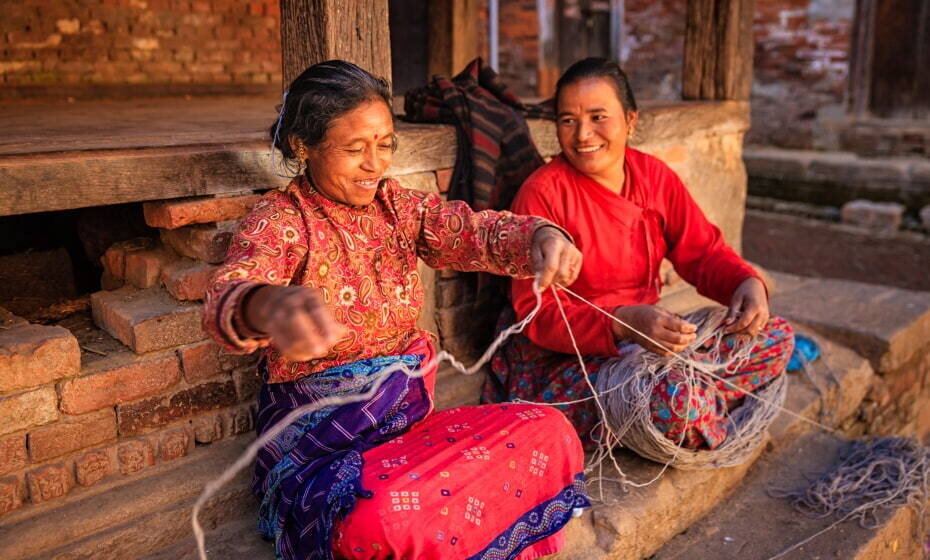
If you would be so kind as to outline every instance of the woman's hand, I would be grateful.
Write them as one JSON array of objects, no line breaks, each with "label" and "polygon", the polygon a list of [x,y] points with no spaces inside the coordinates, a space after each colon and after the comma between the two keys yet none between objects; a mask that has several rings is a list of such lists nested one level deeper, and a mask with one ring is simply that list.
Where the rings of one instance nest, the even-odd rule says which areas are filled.
[{"label": "woman's hand", "polygon": [[255,290],[245,303],[244,316],[248,327],[267,335],[279,350],[283,356],[293,361],[305,361],[327,355],[332,347],[345,335],[345,327],[335,321],[324,303],[317,290],[308,287],[267,285]]},{"label": "woman's hand", "polygon": [[538,229],[534,234],[532,241],[531,257],[534,271],[538,279],[538,288],[545,289],[555,282],[566,287],[574,282],[581,270],[582,254],[568,238],[559,229],[549,226],[545,226]]},{"label": "woman's hand", "polygon": [[729,312],[723,323],[725,327],[724,332],[728,334],[743,334],[751,336],[757,335],[765,326],[770,316],[766,291],[763,283],[758,278],[752,277],[743,281],[734,292],[731,301]]},{"label": "woman's hand", "polygon": [[630,340],[657,354],[665,356],[682,351],[696,339],[697,326],[686,321],[677,315],[653,305],[639,305],[637,306],[622,306],[615,309],[613,315],[631,327],[644,334],[653,340],[662,344],[665,348],[661,347],[629,328],[616,322],[612,323],[613,334],[617,340]]}]

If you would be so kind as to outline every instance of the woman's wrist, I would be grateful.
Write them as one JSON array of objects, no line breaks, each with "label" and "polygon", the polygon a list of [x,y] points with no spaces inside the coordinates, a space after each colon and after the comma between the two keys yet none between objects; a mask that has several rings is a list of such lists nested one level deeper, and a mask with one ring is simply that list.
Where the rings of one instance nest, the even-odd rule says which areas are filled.
[{"label": "woman's wrist", "polygon": [[260,338],[267,335],[267,330],[265,327],[264,309],[267,305],[268,299],[272,286],[266,285],[258,285],[253,289],[248,291],[241,299],[239,304],[240,308],[237,316],[241,318],[239,326],[243,331],[242,334],[249,338]]}]

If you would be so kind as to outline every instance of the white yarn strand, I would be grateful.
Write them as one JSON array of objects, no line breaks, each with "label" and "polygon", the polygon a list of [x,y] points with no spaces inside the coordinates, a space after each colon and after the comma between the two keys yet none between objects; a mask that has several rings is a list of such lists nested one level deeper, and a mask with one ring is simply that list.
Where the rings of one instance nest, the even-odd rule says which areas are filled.
[{"label": "white yarn strand", "polygon": [[[784,376],[779,376],[783,383],[773,383],[765,388],[779,387],[772,395],[756,395],[711,372],[706,365],[684,355],[673,351],[562,285],[553,285],[552,289],[562,317],[592,396],[574,401],[547,403],[520,400],[516,402],[553,406],[572,404],[594,399],[601,417],[600,430],[604,438],[586,468],[586,473],[597,469],[600,474],[593,479],[598,481],[603,497],[603,481],[616,481],[623,486],[642,487],[654,483],[671,466],[687,468],[679,458],[683,454],[693,455],[713,453],[713,450],[690,451],[682,447],[683,438],[677,445],[670,441],[653,426],[655,433],[666,442],[663,469],[649,481],[637,482],[627,479],[613,453],[615,448],[632,440],[627,437],[634,422],[628,419],[614,427],[608,420],[611,407],[605,407],[599,397],[618,391],[623,392],[625,385],[599,388],[591,381],[567,317],[555,290],[560,289],[669,352],[676,361],[687,365],[686,379],[689,389],[695,386],[697,372],[705,374],[768,406],[772,411],[782,411],[830,432],[832,428],[806,418],[784,408],[778,397],[783,394]],[[241,455],[216,478],[207,483],[193,507],[191,521],[200,560],[208,560],[205,543],[205,535],[199,520],[200,511],[211,498],[240,471],[250,465],[260,449],[275,438],[297,419],[322,408],[354,403],[371,398],[391,374],[402,371],[411,378],[420,377],[443,361],[449,362],[456,370],[465,375],[473,375],[483,367],[507,338],[522,331],[538,314],[543,304],[537,278],[533,285],[537,303],[525,318],[502,331],[479,359],[471,367],[466,367],[454,356],[444,351],[438,352],[434,358],[414,370],[399,362],[387,367],[373,377],[369,389],[358,394],[336,397],[326,397],[293,410],[251,443]],[[609,458],[620,479],[604,478],[602,463]],[[724,367],[741,358],[742,354],[736,352]],[[689,426],[690,398],[685,428]],[[743,432],[736,431],[737,437]]]}]

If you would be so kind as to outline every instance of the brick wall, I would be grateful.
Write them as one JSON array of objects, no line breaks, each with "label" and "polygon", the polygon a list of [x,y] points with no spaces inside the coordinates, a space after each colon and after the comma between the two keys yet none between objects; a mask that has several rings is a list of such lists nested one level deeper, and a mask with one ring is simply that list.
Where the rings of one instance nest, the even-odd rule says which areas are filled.
[{"label": "brick wall", "polygon": [[756,44],[752,109],[752,127],[746,141],[795,148],[811,148],[818,144],[818,118],[832,113],[842,114],[849,64],[850,38],[854,4],[851,0],[780,0],[756,3],[754,30]]},{"label": "brick wall", "polygon": [[253,356],[226,355],[201,331],[201,300],[208,276],[224,252],[230,237],[228,222],[245,214],[257,198],[254,194],[237,197],[145,203],[146,222],[159,230],[164,241],[142,238],[116,243],[102,256],[104,290],[91,295],[92,320],[85,314],[73,315],[54,325],[32,324],[0,308],[0,515],[34,504],[55,500],[108,479],[132,475],[149,467],[186,456],[194,447],[252,431],[255,395],[260,384]]},{"label": "brick wall", "polygon": [[537,96],[537,66],[539,58],[539,25],[536,12],[536,0],[499,0],[499,72],[503,80],[521,96]]},{"label": "brick wall", "polygon": [[70,2],[54,2],[42,0],[22,0],[17,2],[5,2],[0,20],[0,82],[7,97],[16,94],[24,96],[49,87],[63,88],[78,95],[82,90],[99,94],[108,87],[134,85],[138,90],[147,87],[162,91],[197,91],[211,85],[208,91],[272,88],[277,88],[280,78],[279,11],[278,0],[77,0]]},{"label": "brick wall", "polygon": [[[824,133],[818,126],[818,116],[841,113],[849,65],[850,33],[854,3],[850,0],[768,0],[756,2],[754,29],[755,42],[755,77],[752,98],[752,127],[747,138],[749,142],[764,143],[797,148],[809,148],[821,144],[816,135]],[[686,0],[628,0],[625,5],[625,23],[623,49],[623,65],[629,74],[638,99],[680,99],[682,54],[685,28]],[[537,79],[536,68],[538,60],[537,21],[534,0],[501,0],[500,46],[501,74],[522,95],[535,95]]]}]

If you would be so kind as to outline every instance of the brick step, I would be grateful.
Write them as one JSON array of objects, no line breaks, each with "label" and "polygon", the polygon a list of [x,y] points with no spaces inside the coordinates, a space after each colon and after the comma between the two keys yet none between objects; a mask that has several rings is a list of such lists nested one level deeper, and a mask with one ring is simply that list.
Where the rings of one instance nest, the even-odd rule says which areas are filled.
[{"label": "brick step", "polygon": [[[836,518],[812,519],[798,513],[786,499],[771,498],[767,493],[768,488],[794,489],[807,487],[810,474],[828,471],[838,458],[845,442],[843,438],[821,432],[811,432],[777,451],[763,456],[730,499],[716,508],[707,516],[670,541],[653,556],[651,560],[673,560],[723,558],[738,558],[746,560],[766,560],[832,524]],[[785,555],[785,559],[841,558],[847,560],[922,559],[922,544],[919,538],[917,515],[910,508],[902,507],[882,515],[879,529],[863,529],[853,520],[844,523]]]},{"label": "brick step", "polygon": [[[202,491],[205,484],[235,459],[253,438],[249,435],[196,448],[186,457],[145,469],[134,475],[101,482],[65,504],[49,503],[28,508],[5,517],[0,532],[0,560],[123,560],[140,557],[164,548],[190,536],[190,507]],[[221,490],[200,516],[205,527],[212,527],[238,516],[254,502],[248,487],[250,473],[248,469]]]}]

